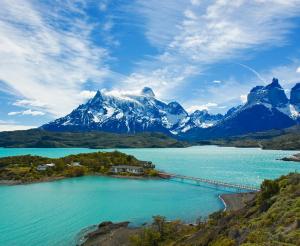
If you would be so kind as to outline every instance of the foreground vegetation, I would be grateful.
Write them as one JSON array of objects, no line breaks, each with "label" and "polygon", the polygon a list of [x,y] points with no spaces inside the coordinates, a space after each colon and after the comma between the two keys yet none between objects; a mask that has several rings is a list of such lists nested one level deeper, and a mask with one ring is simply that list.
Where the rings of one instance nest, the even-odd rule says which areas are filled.
[{"label": "foreground vegetation", "polygon": [[[47,180],[68,177],[76,177],[85,175],[96,174],[111,175],[110,168],[115,165],[124,165],[144,167],[144,176],[156,176],[157,174],[153,164],[152,166],[150,162],[140,161],[133,156],[116,151],[114,152],[99,152],[82,154],[72,155],[60,158],[50,158],[38,156],[24,155],[26,156],[17,156],[0,158],[0,181],[12,181],[24,183]],[[56,165],[45,170],[37,170],[39,165],[45,164],[52,163]],[[127,173],[120,173],[120,175],[129,176],[133,174]]]},{"label": "foreground vegetation", "polygon": [[300,245],[300,174],[294,173],[282,177],[274,181],[270,180],[265,180],[261,186],[261,191],[241,210],[229,212],[217,212],[213,214],[205,221],[200,220],[197,226],[184,225],[179,221],[167,222],[165,217],[155,216],[152,226],[144,228],[141,232],[131,237],[131,244],[137,246],[181,245],[216,246],[233,246],[237,245],[248,246],[262,246],[266,245],[275,246],[285,246]]},{"label": "foreground vegetation", "polygon": [[51,132],[39,129],[32,129],[32,130],[5,132],[0,132],[0,147],[7,147],[28,148],[32,147],[37,148],[43,148],[47,147],[51,148],[68,147],[106,148],[124,148],[128,147],[133,148],[142,148],[140,147],[151,148],[176,147],[186,147],[187,143],[176,140],[161,133],[149,133],[127,134],[119,134],[104,132]]},{"label": "foreground vegetation", "polygon": [[300,126],[298,125],[293,127],[281,130],[272,130],[264,132],[252,133],[250,134],[222,139],[197,142],[200,144],[214,144],[222,146],[245,147],[258,147],[263,149],[286,150],[300,150]]}]

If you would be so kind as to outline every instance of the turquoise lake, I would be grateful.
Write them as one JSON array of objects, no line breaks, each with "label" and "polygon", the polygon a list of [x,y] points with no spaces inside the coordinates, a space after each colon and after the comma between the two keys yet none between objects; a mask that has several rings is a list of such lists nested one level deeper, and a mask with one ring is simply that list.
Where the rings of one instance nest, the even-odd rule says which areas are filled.
[{"label": "turquoise lake", "polygon": [[[11,246],[29,245],[33,246],[46,245],[74,245],[77,235],[82,229],[105,220],[120,221],[130,221],[137,225],[151,220],[152,215],[163,215],[170,219],[181,219],[187,222],[193,222],[200,216],[204,217],[213,212],[224,208],[217,195],[227,192],[206,187],[165,180],[137,180],[119,179],[104,177],[82,177],[52,182],[13,186],[0,186],[0,245]],[[291,162],[284,162],[277,159],[297,153],[292,151],[278,151],[254,149],[206,146],[177,149],[120,149],[120,151],[134,155],[140,159],[153,161],[158,169],[175,173],[242,184],[246,184],[259,186],[263,179],[268,178],[272,179],[300,169],[300,164]],[[71,154],[99,151],[92,149],[77,148],[69,149],[8,149],[0,148],[0,157],[26,154],[39,155],[51,157],[59,157]]]}]

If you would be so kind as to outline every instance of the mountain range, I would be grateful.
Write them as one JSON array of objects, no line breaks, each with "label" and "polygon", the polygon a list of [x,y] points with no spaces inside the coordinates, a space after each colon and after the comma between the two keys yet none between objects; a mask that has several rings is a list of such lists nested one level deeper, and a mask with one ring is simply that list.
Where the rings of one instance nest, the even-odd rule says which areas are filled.
[{"label": "mountain range", "polygon": [[49,131],[77,132],[94,131],[99,131],[119,133],[161,132],[182,139],[195,140],[221,138],[249,133],[269,130],[274,129],[283,129],[297,124],[300,119],[300,83],[296,84],[291,90],[289,100],[284,90],[279,83],[278,79],[274,78],[270,84],[266,86],[256,86],[249,92],[246,103],[230,109],[226,114],[211,114],[206,110],[198,110],[189,114],[179,103],[175,101],[167,103],[157,99],[152,89],[148,87],[143,88],[139,94],[130,94],[114,95],[108,92],[98,91],[95,96],[86,103],[81,105],[69,114],[42,126],[41,129]]}]

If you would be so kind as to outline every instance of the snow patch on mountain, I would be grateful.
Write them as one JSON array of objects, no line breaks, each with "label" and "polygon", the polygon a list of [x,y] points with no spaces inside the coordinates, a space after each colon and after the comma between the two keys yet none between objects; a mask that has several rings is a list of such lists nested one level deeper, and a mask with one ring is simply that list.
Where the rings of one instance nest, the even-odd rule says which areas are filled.
[{"label": "snow patch on mountain", "polygon": [[241,133],[247,131],[272,128],[285,127],[300,121],[300,83],[293,87],[291,91],[290,101],[286,95],[278,80],[274,78],[270,84],[266,86],[256,86],[249,93],[245,104],[230,109],[225,115],[217,114],[211,114],[206,110],[197,110],[189,115],[178,102],[174,102],[167,103],[157,99],[152,89],[148,87],[143,88],[139,93],[127,92],[127,93],[103,91],[97,91],[96,95],[86,103],[81,105],[66,116],[42,126],[43,129],[57,131],[86,131],[95,130],[122,133],[133,133],[147,131],[152,131],[162,132],[179,136],[185,135],[202,134],[206,132],[213,132],[218,128],[218,134],[222,134],[222,130],[229,136],[231,131]]}]

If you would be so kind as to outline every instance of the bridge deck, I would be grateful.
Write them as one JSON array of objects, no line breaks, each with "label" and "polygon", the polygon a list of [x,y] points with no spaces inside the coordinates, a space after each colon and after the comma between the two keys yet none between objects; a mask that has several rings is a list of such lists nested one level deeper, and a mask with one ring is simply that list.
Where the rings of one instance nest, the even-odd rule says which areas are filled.
[{"label": "bridge deck", "polygon": [[159,175],[160,177],[165,178],[176,178],[185,180],[189,180],[204,183],[211,184],[216,186],[220,186],[238,189],[242,190],[255,191],[255,192],[260,191],[260,189],[256,187],[252,186],[236,184],[220,181],[207,179],[203,178],[192,177],[188,176],[170,173],[162,172],[160,172]]}]

